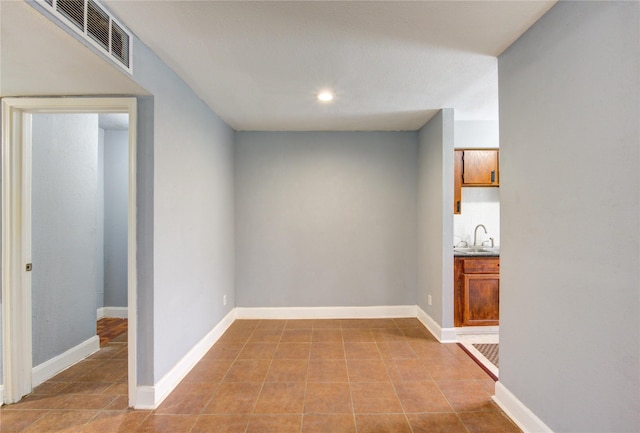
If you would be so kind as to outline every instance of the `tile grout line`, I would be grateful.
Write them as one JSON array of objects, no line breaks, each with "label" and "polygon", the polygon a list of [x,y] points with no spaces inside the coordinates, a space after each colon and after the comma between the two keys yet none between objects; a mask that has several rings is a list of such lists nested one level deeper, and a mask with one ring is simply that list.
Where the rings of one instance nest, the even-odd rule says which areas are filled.
[{"label": "tile grout line", "polygon": [[[386,363],[379,346],[378,345],[378,341],[376,341],[376,345],[381,356],[390,381],[396,397],[400,405],[403,414],[411,433],[413,433],[413,427],[406,413],[406,411],[397,391],[395,384],[391,377],[387,363]],[[403,332],[403,339],[406,340],[406,336],[405,338]],[[412,350],[413,353],[413,349]]]},{"label": "tile grout line", "polygon": [[[240,354],[244,348],[248,343],[249,339],[257,327],[258,325],[253,330],[249,335],[236,355],[225,372],[222,376],[218,384],[213,392],[211,396],[204,405],[197,417],[195,422],[190,431],[192,431],[198,421],[202,418],[204,410],[210,405],[214,398],[221,385],[224,381],[224,379],[233,365],[237,361]],[[245,433],[248,426],[248,420],[245,429]],[[208,350],[212,350],[216,343]],[[201,359],[198,363],[202,361]]]},{"label": "tile grout line", "polygon": [[300,427],[300,433],[303,433],[304,427],[305,412],[308,387],[309,370],[311,361],[311,351],[313,343],[313,326],[312,324],[310,339],[309,353],[307,361],[307,369],[305,377],[305,387],[301,414]]},{"label": "tile grout line", "polygon": [[[249,341],[251,337],[255,332],[261,322],[260,320],[246,338],[240,349],[236,355],[233,359],[227,370],[221,379],[216,390],[212,395],[208,402],[206,408],[211,403],[214,398],[217,391],[220,387],[231,368],[239,358],[241,352],[245,348]],[[247,424],[245,427],[245,433],[247,432],[250,421],[251,415],[250,413],[247,420]],[[203,415],[201,414],[198,419]]]},{"label": "tile grout line", "polygon": [[[269,361],[269,365],[266,372],[262,382],[262,385],[249,415],[249,419],[247,425],[245,429],[245,433],[248,431],[250,425],[253,418],[259,416],[255,414],[255,410],[259,401],[265,385],[267,376],[275,358],[275,355],[281,343],[283,333],[286,326],[286,320],[285,324],[280,331],[280,335],[276,344],[276,348]],[[258,325],[254,331],[258,329],[259,325],[264,321],[261,320]]]},{"label": "tile grout line", "polygon": [[434,380],[435,385],[446,400],[458,420],[465,430],[469,433],[471,433],[466,424],[465,424],[460,416],[458,411],[454,408],[449,399],[442,390],[438,382]]},{"label": "tile grout line", "polygon": [[345,358],[345,366],[346,370],[350,396],[354,426],[355,433],[358,433],[358,426],[357,421],[355,404],[353,400],[353,393],[351,383],[351,375],[349,371],[349,368],[347,360],[346,348],[344,338],[344,334],[341,327],[342,342]]}]

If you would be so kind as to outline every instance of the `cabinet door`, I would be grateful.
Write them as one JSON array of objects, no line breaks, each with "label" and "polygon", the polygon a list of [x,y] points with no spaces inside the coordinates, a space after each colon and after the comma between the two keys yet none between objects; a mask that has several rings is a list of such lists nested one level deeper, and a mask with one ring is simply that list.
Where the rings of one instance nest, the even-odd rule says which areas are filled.
[{"label": "cabinet door", "polygon": [[499,184],[498,179],[498,150],[465,150],[463,156],[463,186],[496,186]]},{"label": "cabinet door", "polygon": [[456,257],[454,260],[454,326],[459,327],[464,326],[464,277],[463,273],[464,265],[464,259]]},{"label": "cabinet door", "polygon": [[464,326],[476,326],[499,325],[499,274],[463,274],[464,280],[463,286],[464,290]]},{"label": "cabinet door", "polygon": [[454,153],[454,214],[460,214],[461,212],[462,184],[463,162],[463,151],[457,151],[457,149]]}]

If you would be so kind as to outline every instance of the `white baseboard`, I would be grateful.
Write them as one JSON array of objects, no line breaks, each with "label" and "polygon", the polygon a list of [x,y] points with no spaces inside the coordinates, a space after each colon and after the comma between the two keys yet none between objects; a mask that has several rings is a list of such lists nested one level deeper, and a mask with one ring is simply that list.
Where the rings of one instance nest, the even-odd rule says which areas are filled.
[{"label": "white baseboard", "polygon": [[136,396],[136,402],[135,409],[156,409],[170,393],[201,359],[216,342],[234,321],[236,316],[235,308],[229,312],[218,324],[187,353],[168,373],[153,386],[138,386]]},{"label": "white baseboard", "polygon": [[254,308],[250,307],[236,307],[236,319],[330,319],[353,318],[371,318],[416,317],[416,305],[404,305],[402,306],[376,306],[354,307],[286,307],[266,308],[258,307]]},{"label": "white baseboard", "polygon": [[97,319],[99,320],[103,318],[128,318],[128,307],[101,307],[97,309]]},{"label": "white baseboard", "polygon": [[136,390],[136,394],[135,405],[134,409],[147,410],[152,410],[156,408],[159,403],[156,404],[155,397],[155,387],[151,386],[137,386]]},{"label": "white baseboard", "polygon": [[4,403],[4,386],[2,385],[0,385],[0,405],[1,407]]},{"label": "white baseboard", "polygon": [[504,386],[500,381],[495,384],[495,394],[492,398],[504,412],[526,433],[554,433],[551,429]]},{"label": "white baseboard", "polygon": [[457,336],[454,328],[441,328],[441,335],[440,342],[443,343],[453,343],[457,342]]},{"label": "white baseboard", "polygon": [[475,335],[482,334],[499,334],[499,326],[470,326],[466,327],[459,327],[451,328],[455,331],[456,335],[477,334]]},{"label": "white baseboard", "polygon": [[96,335],[59,355],[37,366],[32,368],[32,387],[36,387],[48,379],[85,358],[95,352],[99,350],[99,337]]},{"label": "white baseboard", "polygon": [[443,328],[434,320],[423,310],[418,306],[416,306],[417,313],[417,317],[429,331],[439,342],[444,343],[453,343],[457,341],[456,337],[455,328]]}]

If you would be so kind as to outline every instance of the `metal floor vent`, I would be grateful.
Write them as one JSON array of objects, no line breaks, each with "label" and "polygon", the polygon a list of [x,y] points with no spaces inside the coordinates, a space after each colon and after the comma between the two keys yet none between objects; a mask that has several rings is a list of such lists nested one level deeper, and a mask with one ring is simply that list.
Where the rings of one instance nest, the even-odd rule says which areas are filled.
[{"label": "metal floor vent", "polygon": [[107,10],[95,0],[37,0],[69,27],[98,49],[104,53],[116,64],[132,75],[132,33],[123,25]]}]

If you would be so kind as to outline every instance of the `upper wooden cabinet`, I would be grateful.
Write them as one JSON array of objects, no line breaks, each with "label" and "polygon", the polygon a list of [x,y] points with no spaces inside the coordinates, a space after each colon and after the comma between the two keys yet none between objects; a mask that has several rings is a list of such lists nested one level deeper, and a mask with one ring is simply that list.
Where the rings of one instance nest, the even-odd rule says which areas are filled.
[{"label": "upper wooden cabinet", "polygon": [[477,150],[462,150],[462,186],[499,186],[499,159],[498,150],[494,149],[488,150]]},{"label": "upper wooden cabinet", "polygon": [[499,149],[456,149],[454,155],[454,214],[461,214],[461,209],[462,187],[499,187]]},{"label": "upper wooden cabinet", "polygon": [[461,214],[462,185],[463,152],[456,150],[454,156],[454,214]]}]

